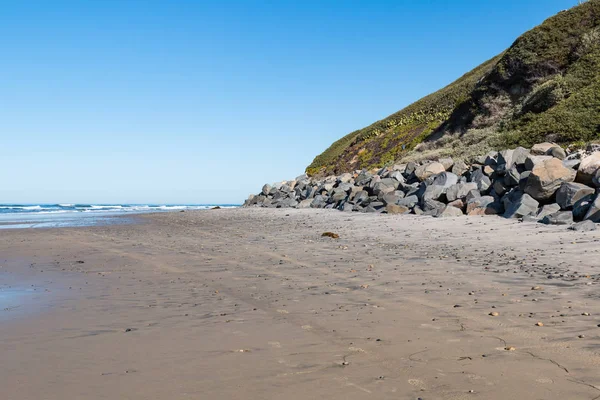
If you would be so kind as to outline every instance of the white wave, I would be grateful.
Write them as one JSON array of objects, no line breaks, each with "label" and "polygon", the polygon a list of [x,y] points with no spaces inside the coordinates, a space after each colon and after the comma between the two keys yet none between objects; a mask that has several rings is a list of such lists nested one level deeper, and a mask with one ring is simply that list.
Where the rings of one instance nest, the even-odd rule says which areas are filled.
[{"label": "white wave", "polygon": [[75,204],[66,203],[64,204],[58,204],[59,206],[64,207],[73,207],[74,205]]},{"label": "white wave", "polygon": [[120,209],[124,208],[123,206],[119,205],[91,205],[91,208],[94,209],[109,209],[107,208],[114,209]]},{"label": "white wave", "polygon": [[22,209],[27,210],[43,209],[42,208],[40,205],[36,205],[34,206],[26,206],[22,207]]}]

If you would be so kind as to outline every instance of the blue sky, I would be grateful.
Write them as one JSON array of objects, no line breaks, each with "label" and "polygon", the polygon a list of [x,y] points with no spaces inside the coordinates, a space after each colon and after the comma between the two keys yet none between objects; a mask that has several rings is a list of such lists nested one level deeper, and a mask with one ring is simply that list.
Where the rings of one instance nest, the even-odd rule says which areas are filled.
[{"label": "blue sky", "polygon": [[190,0],[0,1],[0,144],[0,203],[74,202],[97,203],[241,203],[249,194],[258,192],[263,183],[294,178],[326,147],[340,137],[384,117],[455,80],[464,73],[508,47],[521,34],[557,12],[576,4],[575,0],[506,0],[499,2],[475,0],[347,1],[194,1]]}]

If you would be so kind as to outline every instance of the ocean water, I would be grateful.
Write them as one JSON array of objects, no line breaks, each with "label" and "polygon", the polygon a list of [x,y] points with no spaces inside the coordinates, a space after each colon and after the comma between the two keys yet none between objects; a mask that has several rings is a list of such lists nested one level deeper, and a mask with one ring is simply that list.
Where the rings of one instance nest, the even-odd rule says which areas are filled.
[{"label": "ocean water", "polygon": [[235,208],[239,205],[227,204],[118,204],[0,204],[0,229],[41,228],[79,226],[86,226],[103,224],[127,223],[131,221],[125,218],[115,218],[116,216],[131,215],[156,212],[172,212],[186,210],[205,210],[218,206],[222,208]]}]

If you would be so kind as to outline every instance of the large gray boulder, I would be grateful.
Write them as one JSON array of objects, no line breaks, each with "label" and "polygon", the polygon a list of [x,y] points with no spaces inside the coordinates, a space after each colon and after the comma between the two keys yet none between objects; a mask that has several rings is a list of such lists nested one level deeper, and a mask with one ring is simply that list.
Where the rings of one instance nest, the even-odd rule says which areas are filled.
[{"label": "large gray boulder", "polygon": [[442,195],[446,193],[447,189],[452,186],[457,184],[458,180],[458,176],[450,172],[442,172],[434,177],[430,177],[429,179],[433,178],[432,182],[427,186],[423,195],[423,199],[429,199],[438,200]]},{"label": "large gray boulder", "polygon": [[588,185],[593,185],[593,179],[600,168],[600,152],[595,152],[581,160],[577,173],[576,181]]},{"label": "large gray boulder", "polygon": [[471,190],[478,190],[477,183],[473,182],[469,182],[467,183],[458,183],[451,186],[446,189],[446,197],[449,202],[454,201],[458,199],[464,199]]},{"label": "large gray boulder", "polygon": [[526,149],[522,147],[517,147],[517,148],[513,150],[512,161],[514,166],[520,167],[524,167],[526,159],[530,154],[529,150]]},{"label": "large gray boulder", "polygon": [[362,204],[368,201],[369,200],[369,196],[368,192],[364,190],[359,190],[361,191],[357,192],[351,200],[356,204]]},{"label": "large gray boulder", "polygon": [[349,173],[344,173],[337,177],[337,182],[340,183],[348,183],[352,181],[353,179],[353,175]]},{"label": "large gray boulder", "polygon": [[594,199],[589,208],[585,216],[584,217],[585,220],[590,220],[594,222],[600,222],[600,195],[597,195]]},{"label": "large gray boulder", "polygon": [[539,202],[527,194],[524,194],[517,199],[513,200],[509,199],[508,203],[505,203],[506,210],[504,214],[504,218],[520,218],[529,215],[534,215],[537,211],[539,204]]},{"label": "large gray boulder", "polygon": [[414,208],[419,202],[419,198],[415,195],[409,195],[404,198],[401,199],[396,202],[397,205],[401,205],[410,208]]},{"label": "large gray boulder", "polygon": [[447,206],[443,203],[435,200],[424,200],[422,203],[422,208],[424,212],[423,214],[426,215],[433,216],[437,216],[441,214]]},{"label": "large gray boulder", "polygon": [[479,191],[482,192],[486,192],[489,188],[491,185],[491,181],[489,177],[485,175],[482,169],[477,169],[471,173],[470,182],[472,182],[476,183]]},{"label": "large gray boulder", "polygon": [[310,207],[313,208],[324,208],[327,203],[327,199],[322,195],[318,194],[320,195],[316,195],[311,202]]},{"label": "large gray boulder", "polygon": [[384,179],[380,181],[375,183],[372,188],[372,193],[377,196],[380,194],[384,194],[388,193],[393,192],[395,191],[397,187],[395,187],[393,183],[387,182],[386,183]]},{"label": "large gray boulder", "polygon": [[571,225],[573,222],[573,214],[569,211],[560,211],[553,214],[548,215],[543,218],[541,222],[545,224],[556,225]]},{"label": "large gray boulder", "polygon": [[332,202],[336,203],[342,200],[344,200],[348,198],[348,194],[346,190],[343,190],[345,189],[340,187],[334,189],[332,194],[330,198],[331,202]]},{"label": "large gray boulder", "polygon": [[591,199],[595,191],[594,189],[580,183],[570,182],[566,182],[561,185],[556,194],[556,200],[557,202],[563,210],[571,209],[578,201],[585,197],[589,197]]},{"label": "large gray boulder", "polygon": [[265,196],[269,195],[272,189],[271,185],[267,184],[265,184],[262,188],[262,189],[261,193]]},{"label": "large gray boulder", "polygon": [[370,172],[366,171],[362,171],[355,179],[355,185],[360,186],[365,186],[369,185],[371,181],[373,176]]},{"label": "large gray boulder", "polygon": [[404,183],[405,181],[405,179],[401,171],[397,170],[392,170],[394,171],[390,172],[389,177],[390,178],[394,179],[400,183]]},{"label": "large gray boulder", "polygon": [[503,150],[498,153],[497,162],[495,170],[502,175],[512,168],[514,164],[513,160],[514,150]]},{"label": "large gray boulder", "polygon": [[403,198],[404,198],[404,193],[400,191],[393,191],[395,192],[386,193],[386,194],[382,196],[381,200],[386,206],[392,204],[397,204],[397,202]]},{"label": "large gray boulder", "polygon": [[564,182],[572,182],[575,178],[575,171],[564,166],[561,161],[555,158],[550,158],[538,164],[532,169],[527,181],[525,188],[525,192],[538,201],[544,201],[550,199],[556,192]]},{"label": "large gray boulder", "polygon": [[545,217],[549,215],[554,214],[560,211],[561,207],[556,203],[551,203],[553,204],[548,204],[541,207],[538,211],[536,215],[537,220],[541,220]]}]

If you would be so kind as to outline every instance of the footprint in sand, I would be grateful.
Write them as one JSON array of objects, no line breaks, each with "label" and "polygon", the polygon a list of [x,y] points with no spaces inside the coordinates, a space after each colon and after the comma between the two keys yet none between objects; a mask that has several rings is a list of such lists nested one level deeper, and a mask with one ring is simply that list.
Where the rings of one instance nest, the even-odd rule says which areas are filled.
[{"label": "footprint in sand", "polygon": [[276,311],[281,314],[289,314],[289,312],[287,310],[279,309]]},{"label": "footprint in sand", "polygon": [[311,330],[312,328],[312,326],[308,325],[304,325],[300,327],[304,330]]},{"label": "footprint in sand", "polygon": [[281,342],[273,341],[271,341],[267,343],[269,344],[269,345],[275,348],[280,348],[283,346],[279,343]]},{"label": "footprint in sand", "polygon": [[551,384],[555,382],[552,379],[543,377],[541,378],[536,379],[537,384],[538,383],[545,384]]},{"label": "footprint in sand", "polygon": [[408,382],[410,385],[415,386],[424,386],[424,382],[422,380],[418,379],[409,379]]}]

